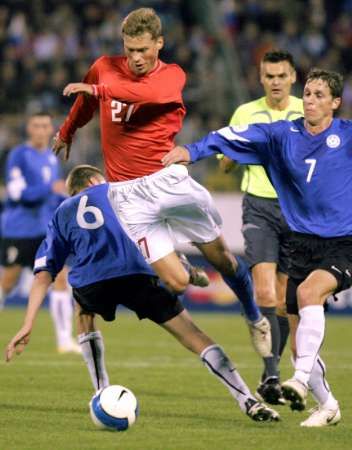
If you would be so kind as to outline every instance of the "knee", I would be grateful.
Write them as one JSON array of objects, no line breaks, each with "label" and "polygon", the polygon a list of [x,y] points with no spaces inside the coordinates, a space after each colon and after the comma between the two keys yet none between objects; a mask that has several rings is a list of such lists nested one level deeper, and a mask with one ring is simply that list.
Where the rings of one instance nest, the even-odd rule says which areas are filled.
[{"label": "knee", "polygon": [[179,274],[176,276],[168,276],[163,279],[164,284],[166,285],[167,289],[174,293],[174,294],[179,295],[184,293],[189,283],[190,279],[189,275],[185,270],[184,274]]},{"label": "knee", "polygon": [[263,286],[255,286],[255,295],[256,301],[259,306],[266,307],[275,307],[277,304],[277,302],[275,290],[270,287],[270,286],[265,285]]},{"label": "knee", "polygon": [[1,287],[3,295],[6,296],[11,292],[15,285],[15,283],[10,280],[4,279],[1,284]]},{"label": "knee", "polygon": [[304,283],[303,283],[298,286],[297,291],[297,297],[298,305],[300,309],[304,307],[309,305],[314,304],[314,289],[310,286]]}]

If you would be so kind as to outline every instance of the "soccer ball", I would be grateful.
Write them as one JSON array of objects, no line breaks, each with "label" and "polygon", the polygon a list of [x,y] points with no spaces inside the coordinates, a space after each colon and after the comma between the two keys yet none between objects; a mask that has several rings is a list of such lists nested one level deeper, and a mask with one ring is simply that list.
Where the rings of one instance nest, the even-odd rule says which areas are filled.
[{"label": "soccer ball", "polygon": [[130,389],[120,385],[111,385],[98,391],[92,398],[89,405],[90,407],[90,413],[93,423],[100,428],[121,431],[127,430],[131,426],[134,424],[139,413],[139,407],[137,399]]}]

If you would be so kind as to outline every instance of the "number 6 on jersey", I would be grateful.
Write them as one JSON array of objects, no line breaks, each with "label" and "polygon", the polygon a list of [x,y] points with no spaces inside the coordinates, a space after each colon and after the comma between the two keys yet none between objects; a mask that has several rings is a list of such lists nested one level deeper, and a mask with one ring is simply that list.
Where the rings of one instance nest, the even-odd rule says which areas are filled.
[{"label": "number 6 on jersey", "polygon": [[[88,197],[87,195],[83,195],[80,200],[76,216],[77,222],[80,227],[84,229],[96,229],[100,227],[104,224],[104,218],[102,213],[100,209],[94,206],[87,206]],[[92,214],[94,217],[94,221],[88,222],[85,217],[85,214]]]}]

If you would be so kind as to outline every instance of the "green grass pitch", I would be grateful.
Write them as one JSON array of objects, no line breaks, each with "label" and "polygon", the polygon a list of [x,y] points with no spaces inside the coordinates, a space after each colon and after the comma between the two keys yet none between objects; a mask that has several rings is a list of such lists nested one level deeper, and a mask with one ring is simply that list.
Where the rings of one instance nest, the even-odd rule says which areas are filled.
[{"label": "green grass pitch", "polygon": [[[196,356],[188,352],[163,330],[148,321],[139,322],[132,314],[121,313],[116,323],[100,325],[105,337],[107,360],[111,383],[125,385],[134,391],[140,403],[140,417],[131,429],[122,433],[97,430],[89,418],[88,405],[92,390],[87,370],[79,355],[58,355],[55,350],[53,332],[48,312],[44,310],[40,313],[31,343],[20,357],[15,358],[10,364],[0,363],[0,450],[235,450],[339,450],[352,448],[352,334],[351,319],[329,317],[327,321],[327,333],[322,354],[328,366],[328,378],[334,392],[340,403],[343,419],[339,426],[320,429],[301,429],[298,424],[308,413],[291,413],[288,407],[278,407],[282,417],[281,423],[265,424],[253,422],[241,412],[224,387],[204,368]],[[237,315],[197,314],[194,320],[227,351],[252,389],[257,385],[262,363],[251,349],[247,330],[242,319]],[[22,309],[7,309],[0,313],[0,333],[2,348],[21,324],[23,313]],[[287,349],[281,365],[282,380],[293,374],[289,361],[289,353]]]}]

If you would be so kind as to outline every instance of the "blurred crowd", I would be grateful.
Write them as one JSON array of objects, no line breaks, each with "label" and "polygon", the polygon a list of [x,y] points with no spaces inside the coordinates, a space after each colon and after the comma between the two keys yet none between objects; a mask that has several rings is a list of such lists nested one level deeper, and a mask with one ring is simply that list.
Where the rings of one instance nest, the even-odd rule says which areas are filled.
[{"label": "blurred crowd", "polygon": [[285,49],[293,54],[297,67],[298,81],[295,91],[300,96],[304,77],[312,66],[319,67],[341,72],[345,78],[345,87],[343,107],[340,114],[352,118],[352,0],[296,0],[292,1],[278,0],[224,0],[222,2],[227,31],[239,52],[246,89],[250,98],[255,98],[262,95],[262,91],[258,81],[258,63],[265,52],[273,48]]},{"label": "blurred crowd", "polygon": [[68,104],[60,94],[64,85],[69,82],[81,80],[90,64],[102,54],[114,55],[122,53],[120,34],[121,20],[133,9],[140,6],[153,6],[161,16],[166,39],[162,57],[167,62],[177,60],[189,74],[188,87],[185,95],[190,104],[200,101],[197,77],[202,70],[202,55],[207,49],[207,38],[194,20],[192,12],[185,1],[171,0],[163,1],[103,0],[95,1],[75,0],[66,1],[34,0],[30,2],[12,0],[0,6],[0,48],[2,64],[1,69],[1,82],[0,107],[3,111],[21,113],[25,108],[30,110],[39,106],[61,113],[67,112]]},{"label": "blurred crowd", "polygon": [[[239,67],[246,100],[262,96],[262,91],[258,82],[258,62],[264,53],[271,48],[281,48],[292,52],[297,62],[298,81],[295,93],[300,95],[302,82],[306,73],[312,65],[338,70],[346,76],[346,83],[342,113],[346,117],[352,117],[352,20],[352,0],[218,0],[199,2],[183,0],[72,0],[68,1],[46,0],[2,0],[0,7],[0,112],[12,116],[0,124],[0,164],[9,148],[19,142],[18,122],[23,120],[25,113],[41,109],[51,111],[58,122],[73,102],[61,96],[62,89],[67,83],[81,80],[91,63],[102,54],[114,55],[122,52],[120,33],[121,19],[135,7],[148,6],[154,7],[162,19],[165,38],[165,47],[161,54],[163,61],[179,63],[187,73],[188,80],[184,95],[188,113],[180,140],[184,142],[195,139],[208,130],[216,128],[227,122],[231,113],[222,100],[228,93],[225,87],[225,74],[219,48],[224,41],[234,52],[233,64]],[[98,139],[92,139],[91,135],[97,136],[99,127],[96,123],[80,134],[77,144],[85,149],[85,159],[92,163],[99,163]],[[212,33],[204,27],[207,13],[206,6],[211,3],[216,6],[218,29]],[[204,182],[213,175],[200,167],[195,175]],[[195,8],[196,3],[204,8]],[[237,106],[234,98],[233,109]],[[214,188],[219,187],[215,181]]]}]

